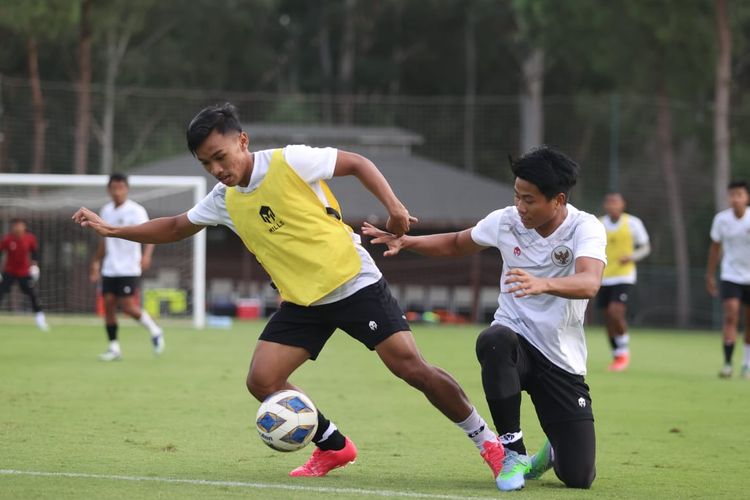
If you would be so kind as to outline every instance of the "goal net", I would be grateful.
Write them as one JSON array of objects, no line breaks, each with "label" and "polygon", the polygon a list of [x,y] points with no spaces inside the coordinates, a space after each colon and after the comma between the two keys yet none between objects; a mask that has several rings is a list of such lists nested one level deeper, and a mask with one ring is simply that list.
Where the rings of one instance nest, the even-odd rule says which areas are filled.
[{"label": "goal net", "polygon": [[[20,218],[26,221],[29,230],[39,241],[39,265],[41,273],[36,288],[45,311],[54,314],[92,314],[101,310],[98,285],[89,281],[89,268],[99,241],[96,234],[73,223],[71,217],[79,207],[85,206],[97,212],[110,200],[106,190],[108,175],[0,174],[0,232],[7,235],[12,219]],[[205,230],[191,238],[171,244],[156,245],[150,269],[144,272],[141,281],[141,302],[146,309],[160,317],[166,316],[192,318],[195,327],[203,328],[205,320]],[[183,213],[206,195],[205,178],[194,176],[133,176],[129,177],[129,198],[144,206],[150,218]],[[29,309],[28,300],[15,288],[0,304],[0,315]]]}]

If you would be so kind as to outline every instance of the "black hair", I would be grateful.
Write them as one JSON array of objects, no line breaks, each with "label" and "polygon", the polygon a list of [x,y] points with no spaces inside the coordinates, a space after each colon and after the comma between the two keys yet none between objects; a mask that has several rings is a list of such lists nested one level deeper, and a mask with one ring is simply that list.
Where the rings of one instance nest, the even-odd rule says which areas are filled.
[{"label": "black hair", "polygon": [[750,189],[747,182],[743,180],[732,180],[728,185],[728,190],[739,188],[744,188],[746,192],[750,193]]},{"label": "black hair", "polygon": [[530,151],[511,163],[511,169],[516,178],[520,178],[535,185],[549,201],[560,193],[566,194],[566,200],[570,190],[576,183],[580,168],[578,164],[563,153],[549,146],[541,146]]},{"label": "black hair", "polygon": [[26,224],[26,222],[23,218],[17,217],[10,219],[10,226],[15,225],[19,223],[23,223]]},{"label": "black hair", "polygon": [[121,173],[112,173],[109,178],[108,185],[107,183],[108,188],[113,182],[122,182],[128,185],[128,179],[126,175]]},{"label": "black hair", "polygon": [[237,110],[235,106],[227,102],[227,103],[210,106],[203,109],[191,120],[186,132],[187,144],[189,151],[195,156],[197,149],[214,130],[223,135],[230,131],[238,132],[242,132],[242,130]]}]

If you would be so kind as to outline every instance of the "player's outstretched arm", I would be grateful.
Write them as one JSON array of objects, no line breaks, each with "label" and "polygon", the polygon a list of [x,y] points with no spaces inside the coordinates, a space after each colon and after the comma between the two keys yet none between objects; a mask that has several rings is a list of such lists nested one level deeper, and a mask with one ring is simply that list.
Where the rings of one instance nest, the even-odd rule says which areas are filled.
[{"label": "player's outstretched arm", "polygon": [[360,155],[344,151],[338,151],[334,172],[334,176],[354,175],[382,203],[389,213],[386,229],[395,235],[400,236],[409,231],[411,222],[418,222],[417,218],[410,215],[407,209],[396,196],[385,178],[372,161]]},{"label": "player's outstretched arm", "polygon": [[569,276],[552,278],[534,276],[522,269],[515,268],[509,270],[506,274],[505,284],[508,285],[507,293],[512,293],[518,298],[530,295],[548,294],[569,299],[592,299],[600,289],[602,276],[605,265],[603,261],[590,257],[578,257],[575,262],[575,273]]},{"label": "player's outstretched arm", "polygon": [[98,214],[82,206],[72,217],[74,222],[91,229],[101,236],[106,237],[115,237],[147,244],[157,244],[174,242],[187,238],[199,232],[204,226],[192,224],[185,213],[176,216],[153,219],[141,224],[128,226],[112,226],[105,223]]},{"label": "player's outstretched arm", "polygon": [[385,244],[388,248],[383,256],[395,256],[402,248],[423,255],[437,257],[452,257],[468,255],[480,252],[486,248],[474,242],[471,236],[471,228],[458,232],[418,236],[404,235],[400,237],[380,229],[366,222],[361,229],[362,233],[373,238],[370,243],[377,244]]}]

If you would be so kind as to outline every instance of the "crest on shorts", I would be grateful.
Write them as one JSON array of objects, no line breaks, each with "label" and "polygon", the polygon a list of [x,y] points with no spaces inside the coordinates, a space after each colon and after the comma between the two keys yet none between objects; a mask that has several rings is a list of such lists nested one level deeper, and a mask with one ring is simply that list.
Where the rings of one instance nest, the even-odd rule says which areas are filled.
[{"label": "crest on shorts", "polygon": [[569,265],[572,261],[573,254],[571,249],[563,245],[561,245],[554,248],[551,255],[554,264],[560,267],[565,267]]}]

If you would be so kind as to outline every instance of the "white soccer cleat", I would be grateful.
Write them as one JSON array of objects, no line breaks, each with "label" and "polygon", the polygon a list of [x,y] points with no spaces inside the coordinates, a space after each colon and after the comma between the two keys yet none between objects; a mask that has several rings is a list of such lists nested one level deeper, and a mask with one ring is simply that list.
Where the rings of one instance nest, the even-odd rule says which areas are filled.
[{"label": "white soccer cleat", "polygon": [[113,361],[118,361],[122,359],[121,352],[109,350],[97,356],[100,361],[108,362]]},{"label": "white soccer cleat", "polygon": [[155,336],[152,336],[152,341],[154,353],[156,355],[161,355],[165,348],[165,343],[163,334],[161,333]]}]

